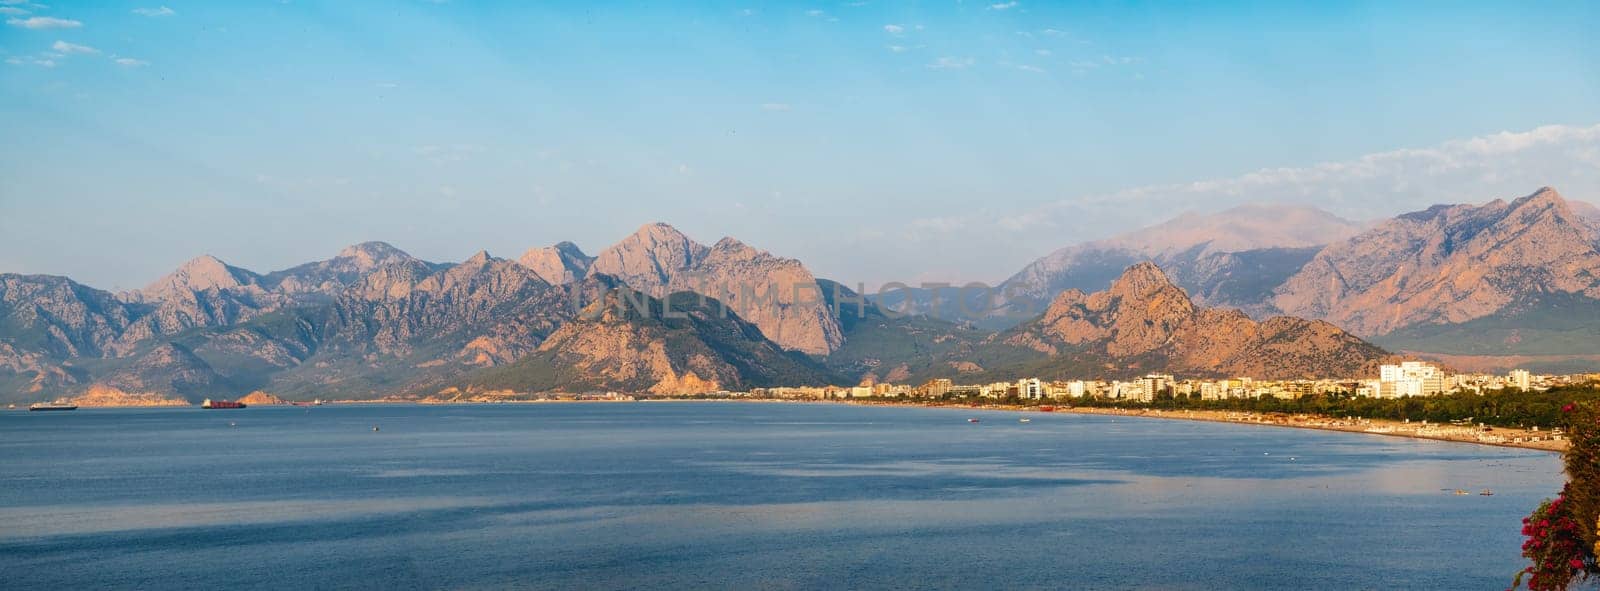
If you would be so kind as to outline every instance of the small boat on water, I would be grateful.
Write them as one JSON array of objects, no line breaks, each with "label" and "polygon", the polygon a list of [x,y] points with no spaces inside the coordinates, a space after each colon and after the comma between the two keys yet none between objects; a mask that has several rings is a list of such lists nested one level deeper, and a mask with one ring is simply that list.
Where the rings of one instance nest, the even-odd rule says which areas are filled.
[{"label": "small boat on water", "polygon": [[1470,494],[1469,492],[1463,489],[1455,489],[1453,493],[1455,495],[1462,496]]},{"label": "small boat on water", "polygon": [[217,400],[215,401],[208,398],[202,402],[201,408],[206,409],[238,409],[247,408],[246,404],[235,401]]},{"label": "small boat on water", "polygon": [[1478,493],[1481,496],[1493,496],[1494,492],[1490,489],[1484,489]]},{"label": "small boat on water", "polygon": [[1018,423],[1025,423],[1023,424],[1030,423],[1032,419],[1026,418],[1020,418]]},{"label": "small boat on water", "polygon": [[981,421],[977,418],[970,418],[966,420],[968,421],[966,422],[973,423],[978,423]]},{"label": "small boat on water", "polygon": [[29,406],[29,411],[69,411],[78,409],[78,405],[59,400],[58,401],[46,403],[35,403]]}]

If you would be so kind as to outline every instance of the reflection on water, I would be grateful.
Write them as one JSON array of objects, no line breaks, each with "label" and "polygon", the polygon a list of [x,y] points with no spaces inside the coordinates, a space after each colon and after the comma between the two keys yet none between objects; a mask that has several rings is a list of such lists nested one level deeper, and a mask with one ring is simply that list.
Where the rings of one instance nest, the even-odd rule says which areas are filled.
[{"label": "reflection on water", "polygon": [[[1473,588],[1504,585],[1517,568],[1519,518],[1560,484],[1558,460],[1541,452],[1354,435],[1207,423],[1038,414],[1029,425],[1000,419],[969,426],[966,411],[775,404],[640,404],[252,409],[226,415],[183,409],[0,414],[0,569],[15,588],[149,587],[702,588],[1150,587],[1179,589],[1340,587]],[[1455,489],[1495,488],[1494,497],[1449,495]]]}]

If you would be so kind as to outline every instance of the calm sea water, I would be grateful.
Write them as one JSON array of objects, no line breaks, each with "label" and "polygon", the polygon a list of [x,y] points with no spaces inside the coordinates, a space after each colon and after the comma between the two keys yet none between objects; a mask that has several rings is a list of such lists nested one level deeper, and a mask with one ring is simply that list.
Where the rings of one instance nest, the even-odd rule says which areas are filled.
[{"label": "calm sea water", "polygon": [[[624,403],[430,407],[344,406],[206,411],[191,409],[0,413],[0,576],[6,589],[168,588],[726,588],[1151,588],[1168,589],[1281,588],[1501,589],[1519,567],[1519,518],[1562,483],[1557,457],[1539,452],[1360,435],[1180,421],[1046,414],[976,413],[961,410],[746,403]],[[1456,489],[1494,488],[1495,496],[1449,494]]]}]

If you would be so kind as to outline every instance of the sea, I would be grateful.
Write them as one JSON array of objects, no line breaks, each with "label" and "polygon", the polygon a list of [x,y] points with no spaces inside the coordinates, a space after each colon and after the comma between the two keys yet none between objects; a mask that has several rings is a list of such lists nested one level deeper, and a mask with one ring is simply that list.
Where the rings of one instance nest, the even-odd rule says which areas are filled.
[{"label": "sea", "polygon": [[437,406],[343,405],[239,409],[86,409],[69,412],[0,412],[0,587],[12,589],[1505,589],[1520,568],[1520,519],[1564,482],[1558,455],[1537,451],[1349,433],[1133,417],[804,403],[712,402],[617,402]]}]

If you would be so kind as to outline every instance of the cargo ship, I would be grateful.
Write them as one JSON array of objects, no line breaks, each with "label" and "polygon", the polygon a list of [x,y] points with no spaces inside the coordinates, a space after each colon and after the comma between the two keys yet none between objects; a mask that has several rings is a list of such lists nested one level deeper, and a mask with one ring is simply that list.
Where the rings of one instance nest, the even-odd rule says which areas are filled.
[{"label": "cargo ship", "polygon": [[205,399],[202,403],[201,408],[206,409],[237,409],[246,408],[246,404],[234,401],[230,401]]},{"label": "cargo ship", "polygon": [[29,411],[69,411],[78,409],[77,405],[62,401],[58,401],[47,403],[35,403],[29,406]]}]

